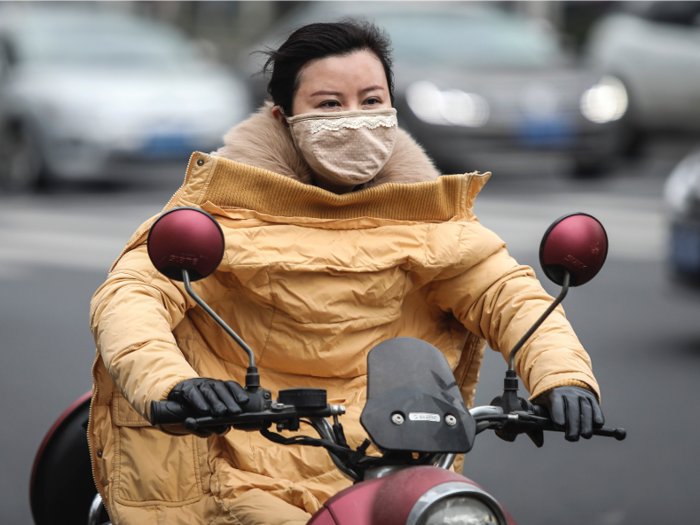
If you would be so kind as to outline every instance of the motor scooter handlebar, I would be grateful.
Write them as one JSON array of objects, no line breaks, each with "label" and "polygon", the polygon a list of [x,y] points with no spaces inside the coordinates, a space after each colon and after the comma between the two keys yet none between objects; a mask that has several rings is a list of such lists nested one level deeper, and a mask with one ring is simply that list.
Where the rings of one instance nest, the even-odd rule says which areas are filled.
[{"label": "motor scooter handlebar", "polygon": [[[470,409],[470,413],[477,423],[483,422],[485,423],[489,422],[504,425],[510,425],[510,427],[518,429],[518,433],[523,433],[529,430],[538,430],[558,432],[564,432],[566,429],[556,427],[552,421],[547,408],[540,405],[530,405],[529,411],[521,411],[505,414],[501,406],[495,406],[487,405],[485,406],[478,406]],[[604,427],[593,429],[593,435],[604,437],[612,437],[619,441],[626,439],[626,430],[621,428]],[[484,426],[481,430],[486,430],[490,426]]]},{"label": "motor scooter handlebar", "polygon": [[245,412],[235,415],[226,414],[221,416],[204,416],[182,406],[178,401],[169,401],[151,402],[151,425],[183,424],[187,430],[194,430],[201,427],[220,426],[232,426],[236,428],[241,427],[246,430],[256,430],[262,428],[267,428],[272,424],[299,418],[322,417],[327,417],[344,413],[344,407],[327,405],[323,407],[307,408],[298,408],[291,405],[273,404],[271,409],[252,412]]}]

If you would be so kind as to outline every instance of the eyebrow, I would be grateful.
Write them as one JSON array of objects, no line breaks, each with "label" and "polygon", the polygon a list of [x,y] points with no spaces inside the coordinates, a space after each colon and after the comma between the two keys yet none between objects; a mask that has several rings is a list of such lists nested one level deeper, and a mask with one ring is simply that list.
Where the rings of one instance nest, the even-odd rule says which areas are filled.
[{"label": "eyebrow", "polygon": [[[339,92],[321,90],[314,93],[310,95],[311,97],[318,96],[342,96],[343,94]],[[384,90],[383,86],[375,85],[363,89],[358,93],[363,93],[376,90]]]},{"label": "eyebrow", "polygon": [[328,91],[318,91],[314,93],[309,96],[313,96],[326,95],[342,96],[342,93],[338,92]]},{"label": "eyebrow", "polygon": [[381,86],[379,85],[375,85],[363,89],[359,92],[362,93],[364,93],[370,91],[379,90],[383,90],[385,89]]}]

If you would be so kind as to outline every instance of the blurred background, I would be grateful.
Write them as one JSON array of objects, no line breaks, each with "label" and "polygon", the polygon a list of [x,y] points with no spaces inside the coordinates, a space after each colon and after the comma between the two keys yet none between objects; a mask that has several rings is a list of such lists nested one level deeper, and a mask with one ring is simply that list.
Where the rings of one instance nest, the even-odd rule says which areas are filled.
[{"label": "blurred background", "polygon": [[[574,444],[555,434],[538,450],[525,437],[512,444],[483,433],[465,462],[465,474],[494,494],[519,523],[593,525],[697,521],[699,410],[693,402],[700,350],[700,2],[604,2],[600,1],[494,2],[121,2],[0,2],[0,399],[0,524],[33,524],[29,504],[29,482],[34,455],[51,424],[70,403],[89,389],[94,347],[88,324],[88,302],[132,232],[147,218],[157,213],[181,184],[190,152],[217,150],[226,130],[247,117],[266,97],[260,50],[280,44],[295,26],[353,16],[374,20],[391,34],[395,53],[396,101],[400,123],[422,144],[444,173],[494,172],[475,205],[480,221],[498,233],[518,260],[537,269],[538,241],[551,221],[568,212],[585,211],[599,218],[608,230],[611,246],[607,265],[593,283],[570,292],[565,304],[567,314],[593,361],[608,424],[628,428],[628,439],[621,443],[601,438]],[[499,393],[505,362],[496,354],[486,355],[475,404],[486,404]]]}]

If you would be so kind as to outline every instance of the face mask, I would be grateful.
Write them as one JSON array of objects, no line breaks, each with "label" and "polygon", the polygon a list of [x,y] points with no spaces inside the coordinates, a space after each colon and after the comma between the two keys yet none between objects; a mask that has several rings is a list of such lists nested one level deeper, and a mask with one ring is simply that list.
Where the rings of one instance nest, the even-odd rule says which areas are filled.
[{"label": "face mask", "polygon": [[315,173],[329,182],[341,186],[359,185],[369,181],[379,172],[389,159],[393,151],[397,132],[396,109],[385,109],[303,114],[286,119],[295,145],[298,150]]}]

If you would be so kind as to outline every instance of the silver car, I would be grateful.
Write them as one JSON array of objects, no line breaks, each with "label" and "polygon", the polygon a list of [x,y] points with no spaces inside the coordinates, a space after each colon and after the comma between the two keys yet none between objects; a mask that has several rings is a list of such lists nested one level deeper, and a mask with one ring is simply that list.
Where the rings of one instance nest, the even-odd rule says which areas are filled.
[{"label": "silver car", "polygon": [[621,2],[618,10],[598,21],[592,29],[585,50],[586,61],[593,67],[622,79],[629,88],[630,110],[625,123],[630,134],[653,132],[700,132],[700,1],[657,1],[653,2]]},{"label": "silver car", "polygon": [[223,66],[198,56],[192,43],[174,29],[130,16],[97,8],[81,9],[64,6],[0,4],[0,187],[12,189],[27,189],[49,180],[121,180],[148,179],[160,174],[176,179],[182,177],[184,161],[194,149],[208,151],[218,147],[226,130],[244,118],[250,110],[249,96],[245,85]]},{"label": "silver car", "polygon": [[[337,21],[344,16],[363,17],[386,29],[392,40],[395,58],[396,102],[400,124],[412,133],[445,172],[493,171],[496,176],[508,173],[522,174],[548,170],[589,176],[605,171],[613,158],[617,136],[617,122],[626,112],[627,98],[624,85],[614,76],[604,76],[577,66],[562,49],[555,33],[543,23],[487,5],[446,5],[403,3],[330,3],[309,4],[273,28],[263,45],[278,46],[292,29],[311,22]],[[262,91],[259,83],[255,90],[260,99]]]}]

